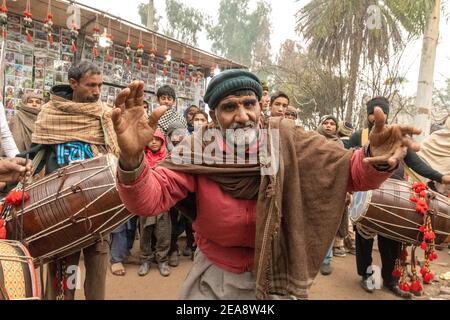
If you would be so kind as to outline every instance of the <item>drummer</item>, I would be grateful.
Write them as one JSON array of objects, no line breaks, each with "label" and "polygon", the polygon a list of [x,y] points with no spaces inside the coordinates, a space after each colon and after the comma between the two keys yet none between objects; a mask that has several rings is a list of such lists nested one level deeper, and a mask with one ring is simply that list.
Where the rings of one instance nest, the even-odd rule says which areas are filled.
[{"label": "drummer", "polygon": [[[101,88],[103,81],[100,69],[93,63],[89,61],[83,61],[77,65],[71,67],[68,74],[70,85],[56,85],[51,90],[51,100],[43,106],[38,116],[32,138],[31,154],[35,155],[39,152],[44,152],[46,175],[69,164],[70,161],[88,159],[101,154],[111,153],[117,154],[118,150],[110,116],[110,108],[100,100]],[[84,288],[86,300],[99,300],[105,298],[105,283],[108,264],[108,258],[109,246],[106,240],[110,237],[106,235],[104,240],[83,249],[84,261],[86,269]],[[75,292],[74,288],[62,290],[60,279],[56,277],[57,269],[62,266],[78,266],[81,252],[80,251],[49,265],[46,292],[46,299],[61,299],[64,293],[64,299],[70,300],[74,299]]]},{"label": "drummer", "polygon": [[[392,272],[394,269],[396,260],[400,251],[401,243],[397,241],[378,235],[378,248],[380,253],[382,264],[382,275],[384,286],[396,295],[405,298],[411,297],[411,293],[403,291],[399,288],[397,279],[392,276]],[[362,277],[361,284],[362,288],[369,293],[373,293],[375,289],[371,285],[371,274],[368,273],[372,264],[372,257],[373,239],[366,239],[356,232],[356,259],[358,275]],[[412,149],[408,148],[404,161],[394,173],[393,178],[401,180],[404,178],[404,169],[408,168],[433,181],[450,183],[450,176],[444,176],[423,162]],[[370,133],[374,126],[374,111],[377,106],[382,109],[387,118],[389,114],[389,101],[383,97],[376,97],[367,102],[367,122],[368,128],[355,132],[350,138],[346,147],[351,148],[362,147],[367,141]]]}]

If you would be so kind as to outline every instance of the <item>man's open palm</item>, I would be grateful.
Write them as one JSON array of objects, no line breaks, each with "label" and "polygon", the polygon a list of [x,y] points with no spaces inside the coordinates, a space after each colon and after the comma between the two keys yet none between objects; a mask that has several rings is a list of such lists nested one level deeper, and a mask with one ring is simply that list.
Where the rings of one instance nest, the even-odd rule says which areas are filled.
[{"label": "man's open palm", "polygon": [[152,139],[159,119],[167,109],[166,107],[161,107],[155,110],[151,115],[149,119],[145,116],[145,112],[143,100],[144,94],[144,83],[141,81],[134,81],[118,94],[112,116],[114,127],[121,152],[120,159],[140,159],[145,147]]},{"label": "man's open palm", "polygon": [[410,148],[414,151],[418,151],[421,147],[412,140],[411,136],[414,135],[420,134],[420,130],[412,126],[404,125],[386,125],[386,117],[380,107],[375,107],[374,114],[375,118],[374,122],[374,126],[370,133],[369,140],[372,154],[372,158],[366,158],[365,161],[374,164],[388,164],[391,169],[395,168],[403,159],[405,157],[407,148]]}]

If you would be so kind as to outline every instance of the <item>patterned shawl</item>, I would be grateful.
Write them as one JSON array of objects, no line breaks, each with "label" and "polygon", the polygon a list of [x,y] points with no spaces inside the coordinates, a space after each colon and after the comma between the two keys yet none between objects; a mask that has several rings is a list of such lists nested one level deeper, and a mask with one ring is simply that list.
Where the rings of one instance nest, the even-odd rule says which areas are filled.
[{"label": "patterned shawl", "polygon": [[51,100],[43,106],[36,123],[35,131],[32,137],[32,142],[39,144],[58,144],[73,141],[80,141],[91,144],[91,148],[95,155],[106,151],[118,155],[119,151],[115,133],[112,122],[111,115],[112,109],[99,100],[93,103],[76,103],[57,96],[53,95]]}]

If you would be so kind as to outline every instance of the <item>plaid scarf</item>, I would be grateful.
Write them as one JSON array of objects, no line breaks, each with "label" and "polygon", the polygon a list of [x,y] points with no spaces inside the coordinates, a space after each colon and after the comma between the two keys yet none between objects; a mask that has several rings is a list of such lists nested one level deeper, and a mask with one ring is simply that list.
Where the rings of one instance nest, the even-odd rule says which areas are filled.
[{"label": "plaid scarf", "polygon": [[53,95],[51,101],[44,105],[37,119],[35,129],[32,138],[32,143],[43,144],[59,144],[74,141],[80,141],[91,144],[92,152],[97,155],[106,151],[118,155],[119,149],[111,117],[111,108],[103,104],[100,100],[93,103],[76,103],[57,96]]}]

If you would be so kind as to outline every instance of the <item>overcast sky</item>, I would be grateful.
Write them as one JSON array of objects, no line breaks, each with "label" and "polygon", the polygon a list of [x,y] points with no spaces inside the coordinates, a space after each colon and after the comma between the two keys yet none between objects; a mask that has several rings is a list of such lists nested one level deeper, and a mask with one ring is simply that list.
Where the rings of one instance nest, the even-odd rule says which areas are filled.
[{"label": "overcast sky", "polygon": [[[309,0],[267,0],[272,6],[271,25],[272,23],[272,52],[274,56],[277,53],[281,44],[287,39],[299,40],[295,32],[295,13]],[[445,18],[441,17],[441,34],[437,54],[435,74],[435,86],[442,87],[446,78],[450,78],[450,37],[448,36],[450,32],[450,24]],[[139,24],[140,20],[137,10],[138,4],[147,1],[141,0],[80,0],[79,2],[95,7]],[[421,38],[408,45],[401,72],[407,78],[408,82],[404,88],[406,94],[414,95],[416,90],[418,74],[420,63],[422,40]],[[217,16],[220,0],[197,1],[180,0],[185,3],[197,8],[210,15],[213,19]],[[165,12],[165,0],[154,0],[155,6],[158,14],[164,16]],[[205,50],[210,51],[210,43],[203,34],[199,40],[200,47]],[[251,11],[255,6],[257,0],[250,0],[251,4]]]}]

